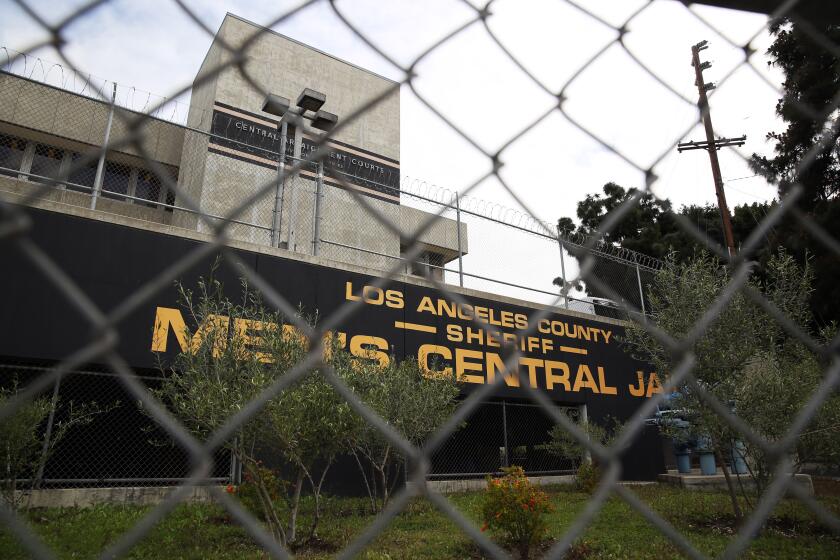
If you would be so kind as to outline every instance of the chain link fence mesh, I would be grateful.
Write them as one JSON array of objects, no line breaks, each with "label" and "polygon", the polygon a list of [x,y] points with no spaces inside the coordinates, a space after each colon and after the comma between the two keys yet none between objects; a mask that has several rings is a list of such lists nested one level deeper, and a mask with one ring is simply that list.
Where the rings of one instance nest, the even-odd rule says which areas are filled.
[{"label": "chain link fence mesh", "polygon": [[[26,207],[2,201],[0,236],[5,250],[18,250],[57,288],[89,324],[94,334],[88,343],[56,365],[16,369],[27,381],[24,390],[0,406],[0,422],[38,399],[49,398],[60,379],[60,403],[70,403],[87,382],[108,386],[96,424],[125,407],[142,407],[150,432],[165,435],[188,466],[186,477],[175,492],[102,553],[108,557],[123,555],[198,484],[219,475],[217,450],[264,403],[296,380],[313,364],[359,414],[405,455],[411,466],[406,484],[372,524],[341,553],[349,558],[364,549],[406,506],[411,496],[424,495],[489,555],[500,559],[508,556],[440,494],[427,484],[459,423],[472,415],[487,414],[496,422],[501,405],[487,403],[503,376],[464,399],[453,418],[422,449],[412,445],[355,397],[317,353],[321,333],[302,325],[314,348],[310,355],[205,441],[197,441],[149,392],[150,381],[132,371],[116,350],[116,324],[192,264],[204,248],[174,264],[113,311],[101,310],[30,238]],[[170,125],[150,117],[163,102],[136,113],[116,108],[103,168],[95,172],[93,163],[101,159],[103,129],[62,147],[23,137],[6,125],[0,133],[1,173],[27,181],[24,203],[52,197],[100,196],[103,207],[111,201],[148,207],[150,220],[177,224],[212,233],[226,260],[241,269],[253,286],[268,286],[224,246],[232,240],[270,243],[277,176],[270,169],[242,178],[243,194],[236,197],[217,197],[219,207],[199,208],[191,196],[191,185],[177,183],[177,171],[166,167],[165,147],[154,141]],[[840,257],[840,244],[793,204],[800,192],[796,175],[787,196],[734,256],[676,215],[681,228],[731,265],[733,280],[688,335],[674,339],[644,319],[641,300],[632,295],[633,273],[648,273],[656,267],[644,264],[644,271],[612,257],[599,242],[639,200],[641,192],[609,215],[596,234],[585,240],[564,239],[540,222],[534,228],[550,243],[558,243],[581,261],[579,277],[561,278],[558,306],[579,281],[635,318],[677,358],[666,389],[692,379],[692,345],[739,290],[764,307],[781,324],[824,358],[826,365],[820,387],[794,419],[784,440],[770,444],[695,382],[694,386],[731,427],[778,461],[778,474],[786,471],[785,455],[822,402],[837,388],[840,369],[837,338],[824,345],[810,338],[747,284],[749,260],[766,230],[783,217],[796,220],[831,252]],[[339,187],[324,188],[323,232],[319,238],[307,209],[294,216],[302,222],[279,233],[281,240],[305,253],[308,242],[339,262],[354,262],[360,250],[329,243],[329,224],[363,212],[375,227],[358,235],[376,235],[379,230],[398,234],[403,254],[387,254],[375,261],[366,254],[363,262],[382,267],[380,286],[418,261],[426,266],[427,278],[453,301],[463,301],[461,294],[446,289],[453,276],[427,273],[440,264],[422,259],[422,238],[437,221],[452,216],[452,206],[438,207],[434,216],[406,232],[396,207],[383,207],[358,194],[337,169],[327,173]],[[644,4],[622,24],[612,24],[582,5],[565,1],[586,14],[592,26],[615,34],[593,57],[580,60],[580,69],[558,91],[546,86],[515,59],[485,24],[493,17],[489,7],[475,8],[470,22],[451,31],[410,65],[399,65],[405,76],[391,88],[409,91],[487,159],[493,176],[515,200],[520,200],[499,172],[509,146],[518,143],[521,134],[514,135],[499,153],[490,153],[448,118],[447,109],[425,98],[414,86],[416,63],[430,52],[444,51],[465,27],[484,25],[489,35],[531,81],[557,99],[557,107],[522,130],[527,131],[555,112],[648,178],[647,191],[657,182],[655,166],[642,166],[598,136],[588,123],[567,111],[569,87],[612,46],[634,55],[623,42],[629,25],[657,1]],[[704,557],[684,536],[619,482],[618,448],[638,435],[664,395],[654,396],[638,409],[610,449],[593,442],[542,392],[527,390],[533,405],[506,407],[510,415],[539,412],[546,427],[552,422],[566,428],[605,468],[604,477],[586,508],[546,556],[559,558],[579,536],[611,495],[619,496],[671,540],[680,551],[692,558]],[[840,533],[840,520],[784,476],[776,477],[724,553],[724,558],[740,557],[778,500],[788,491],[808,507],[831,529]],[[0,106],[0,111],[16,111],[15,123],[30,118],[34,129],[40,116],[56,109],[55,90],[46,85],[26,84],[30,91],[4,92],[18,101]],[[287,165],[288,194],[313,207],[319,190],[310,175],[320,165],[329,169],[330,164],[317,149]],[[214,498],[275,558],[288,558],[290,553],[271,538],[256,520],[216,486],[209,487]],[[550,471],[565,470],[531,451],[537,443],[512,430],[509,444],[487,449],[485,470],[497,469],[500,447]],[[42,27],[69,67],[75,69],[61,36],[69,25],[108,2],[93,2],[51,27],[22,0],[17,2]],[[50,558],[54,555],[16,513],[4,506],[0,518],[33,557]],[[797,174],[805,173],[828,142],[836,142],[838,96],[830,108],[809,108],[824,121],[826,133],[801,160]],[[229,55],[218,69],[233,68],[258,91],[259,86],[242,63],[258,36],[253,36],[236,49],[223,45]],[[80,472],[97,481],[127,479],[131,473],[110,471],[105,451],[99,464],[85,467],[83,453],[78,456]],[[333,328],[361,308],[359,302],[349,302],[322,322],[318,331]],[[46,484],[65,478],[62,465],[50,463],[30,476]],[[197,155],[207,149],[206,121],[180,133],[193,138]],[[329,5],[355,35],[389,61],[389,56],[344,17],[338,4]],[[273,290],[263,290],[266,301],[286,313],[295,306]],[[105,87],[87,91],[102,98],[96,111],[107,112],[115,102]],[[635,63],[667,91],[692,105],[635,56]],[[107,373],[91,373],[78,370],[91,360],[107,364]],[[835,54],[839,47],[810,27],[814,40]],[[103,119],[72,111],[77,128]],[[757,71],[748,42],[740,68]],[[772,17],[788,17],[798,2],[782,3]],[[304,2],[300,7],[269,22],[269,27],[316,2]],[[381,101],[380,96],[356,108],[360,115]],[[98,172],[104,176],[101,192],[96,192],[91,180]],[[176,4],[195,22],[201,20],[181,2]],[[663,156],[677,145],[668,140],[660,145]],[[1,77],[0,88],[14,87],[14,82]],[[477,182],[459,193],[467,198]],[[727,75],[718,82],[718,89],[726,89]],[[514,348],[507,359],[513,364],[518,356]],[[610,270],[609,263],[623,264],[624,269]],[[6,53],[11,64],[22,56]],[[187,152],[180,165],[190,165],[190,156]],[[329,133],[314,143],[316,147],[327,141]],[[533,216],[534,212],[523,204],[522,213]]]}]

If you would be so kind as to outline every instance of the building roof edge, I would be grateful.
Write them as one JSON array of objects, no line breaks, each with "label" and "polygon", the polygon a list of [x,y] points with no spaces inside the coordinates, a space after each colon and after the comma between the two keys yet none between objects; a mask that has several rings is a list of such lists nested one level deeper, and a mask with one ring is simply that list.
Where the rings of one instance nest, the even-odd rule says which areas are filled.
[{"label": "building roof edge", "polygon": [[[225,18],[230,17],[271,33],[282,38],[331,58],[337,61],[372,75],[376,77],[394,84],[400,83],[396,81],[363,67],[326,52],[288,36],[238,15],[227,11]],[[221,25],[219,29],[221,30]]]}]

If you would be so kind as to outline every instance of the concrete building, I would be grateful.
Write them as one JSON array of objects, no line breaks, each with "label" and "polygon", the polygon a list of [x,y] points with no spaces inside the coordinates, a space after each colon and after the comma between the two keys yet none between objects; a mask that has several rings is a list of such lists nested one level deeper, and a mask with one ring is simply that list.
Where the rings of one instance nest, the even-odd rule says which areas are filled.
[{"label": "concrete building", "polygon": [[[6,73],[0,74],[0,190],[23,195],[32,192],[33,182],[51,185],[41,198],[207,234],[239,207],[243,209],[230,218],[226,232],[232,240],[276,247],[339,262],[386,270],[397,264],[409,237],[432,216],[424,211],[401,204],[399,186],[400,130],[399,88],[397,83],[228,13],[213,41],[194,81],[187,127],[129,111],[104,101]],[[320,142],[322,131],[304,121],[288,124],[284,157],[285,178],[279,181],[278,165],[282,143],[280,116],[264,111],[267,95],[290,100],[293,108],[304,89],[324,97],[323,109],[337,117],[339,125],[324,145],[325,163],[321,166],[303,161]],[[418,238],[423,249],[417,263],[405,263],[406,273],[443,275],[439,267],[467,252],[467,226],[441,217]],[[247,53],[243,74],[224,45]],[[401,236],[371,215],[372,209],[403,231]],[[111,149],[101,161],[95,152],[106,140]]]},{"label": "concrete building", "polygon": [[[554,421],[531,402],[530,389],[542,390],[554,402],[598,424],[610,417],[627,420],[649,396],[655,374],[616,343],[624,334],[625,322],[451,285],[445,291],[419,275],[443,276],[439,267],[467,252],[467,226],[405,205],[399,187],[399,90],[396,83],[229,14],[224,20],[195,79],[187,123],[181,125],[137,113],[106,101],[11,74],[0,74],[0,200],[29,207],[24,214],[30,227],[20,235],[54,261],[63,277],[32,265],[31,252],[0,244],[4,321],[0,321],[0,377],[31,380],[97,340],[104,333],[79,311],[77,296],[55,286],[70,281],[113,321],[115,353],[150,385],[168,374],[165,365],[193,347],[184,334],[202,329],[184,307],[176,282],[190,289],[212,274],[231,301],[238,301],[243,273],[237,266],[215,266],[224,256],[234,256],[303,315],[336,319],[337,340],[356,358],[413,359],[425,369],[455,376],[465,396],[501,379],[490,401],[484,402],[435,454],[430,477],[476,477],[515,463],[534,475],[568,474],[577,459],[550,455],[541,450]],[[159,483],[182,479],[191,471],[180,444],[158,445],[149,432],[150,416],[101,354],[91,362],[56,379],[53,391],[69,402],[121,403],[88,426],[81,427],[44,460],[43,484],[96,486]],[[647,432],[623,458],[623,477],[650,480],[663,470],[658,435]],[[235,462],[220,454],[210,480],[237,482]],[[339,122],[318,155],[323,164],[301,163],[320,142],[333,114]],[[509,375],[502,340],[520,348],[519,376]],[[418,230],[423,253],[417,263],[400,258]],[[345,488],[352,486],[356,463],[346,456],[347,467],[332,470]],[[222,252],[214,244],[217,226],[225,226],[228,247]],[[245,53],[241,74],[226,48]],[[383,271],[402,266],[403,270],[380,287]],[[648,371],[648,393],[636,391]],[[362,306],[342,315],[351,300]],[[97,151],[104,143],[109,149],[103,158]]]}]

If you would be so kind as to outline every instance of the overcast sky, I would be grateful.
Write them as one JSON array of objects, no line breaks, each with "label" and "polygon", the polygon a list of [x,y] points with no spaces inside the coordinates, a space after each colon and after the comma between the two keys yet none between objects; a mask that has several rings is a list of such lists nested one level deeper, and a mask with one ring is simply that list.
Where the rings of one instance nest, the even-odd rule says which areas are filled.
[{"label": "overcast sky", "polygon": [[[740,63],[744,52],[726,41],[743,44],[753,36],[755,70],[739,68],[711,98],[716,134],[749,137],[741,153],[769,153],[766,132],[781,129],[773,110],[779,94],[758,75],[778,86],[781,76],[767,65],[763,54],[770,42],[764,16],[703,7],[692,7],[694,15],[678,2],[657,1],[629,24],[625,42],[629,50],[662,80],[688,100],[697,98],[689,46],[706,38],[712,46],[702,54],[714,64],[705,74],[707,81],[718,81]],[[64,53],[78,68],[121,85],[164,96],[191,83],[211,41],[171,0],[115,1],[91,12],[66,29]],[[458,35],[417,65],[416,89],[484,149],[493,152],[557,103],[512,63],[478,23]],[[616,44],[579,76],[569,89],[566,108],[573,118],[641,167],[649,166],[677,140],[703,139],[701,127],[691,128],[698,111],[655,81]],[[540,219],[554,223],[559,216],[574,216],[576,202],[611,180],[627,187],[644,185],[644,175],[569,123],[558,111],[529,131],[503,153],[503,177]],[[552,91],[558,91],[582,64],[616,36],[615,32],[559,0],[501,0],[493,5],[489,26],[516,58]],[[419,102],[406,86],[401,95],[401,168],[404,176],[459,191],[487,172],[491,163]],[[341,0],[337,5],[349,20],[400,64],[407,64],[434,42],[475,15],[465,3],[452,0],[383,2]],[[548,290],[559,269],[556,247],[500,228],[471,223],[468,270]],[[324,1],[273,28],[307,44],[391,78],[401,80],[402,72],[369,48],[340,21]],[[714,193],[707,155],[699,150],[678,155],[674,149],[655,166],[655,193],[679,205],[713,203]],[[261,24],[269,23],[296,3],[258,0],[208,1],[189,0],[185,3],[214,31],[228,11]],[[723,151],[721,161],[730,206],[772,199],[776,190],[755,176],[736,153]],[[0,21],[0,45],[23,52],[47,36],[13,1],[4,1]],[[602,0],[584,3],[616,26],[647,1]],[[57,22],[81,2],[28,1],[49,22]],[[512,207],[518,206],[495,180],[488,180],[471,193],[476,197]],[[58,62],[58,53],[45,47],[34,54]],[[720,35],[698,19],[710,23]]]}]

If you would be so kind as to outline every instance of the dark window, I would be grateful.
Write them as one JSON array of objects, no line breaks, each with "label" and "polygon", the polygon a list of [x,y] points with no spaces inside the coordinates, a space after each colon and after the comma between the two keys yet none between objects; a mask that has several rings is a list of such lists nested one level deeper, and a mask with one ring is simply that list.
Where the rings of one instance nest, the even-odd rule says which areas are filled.
[{"label": "dark window", "polygon": [[20,170],[26,145],[26,141],[18,138],[2,135],[0,135],[0,174],[11,175],[15,176],[18,174],[8,170]]},{"label": "dark window", "polygon": [[161,180],[151,172],[144,170],[139,170],[135,190],[135,197],[146,200],[151,202],[145,202],[135,201],[148,206],[155,207],[160,195],[161,189]]},{"label": "dark window", "polygon": [[128,193],[130,180],[131,168],[125,165],[109,161],[106,161],[104,170],[102,187],[103,195],[110,198],[122,198],[114,195],[124,195]]},{"label": "dark window", "polygon": [[[173,206],[175,205],[175,192],[169,189],[168,189],[166,193],[166,201],[165,199],[166,204]],[[170,208],[164,208],[168,211],[172,211],[174,209]]]},{"label": "dark window", "polygon": [[[162,188],[166,189],[165,198],[164,202],[168,205],[173,206],[175,205],[176,196],[174,191],[166,186],[167,185],[162,184]],[[177,168],[167,168],[167,171],[171,180],[173,184],[177,184],[177,180],[178,172]],[[165,211],[173,212],[173,208],[168,207],[164,207]]]},{"label": "dark window", "polygon": [[[438,275],[439,268],[444,266],[444,260],[442,255],[431,251],[426,251],[417,256],[415,261],[408,263],[407,270],[409,274],[422,277]],[[401,255],[404,256],[408,251],[408,247],[403,246],[401,249]]]},{"label": "dark window", "polygon": [[95,179],[97,166],[98,163],[96,159],[89,161],[85,164],[80,164],[84,156],[78,153],[72,153],[71,158],[71,167],[67,182],[80,186],[78,187],[68,186],[68,189],[90,193],[93,187]]},{"label": "dark window", "polygon": [[30,171],[34,175],[30,180],[39,181],[44,181],[44,178],[53,179],[58,179],[62,160],[64,156],[64,151],[58,148],[41,144],[36,144],[34,155]]}]

